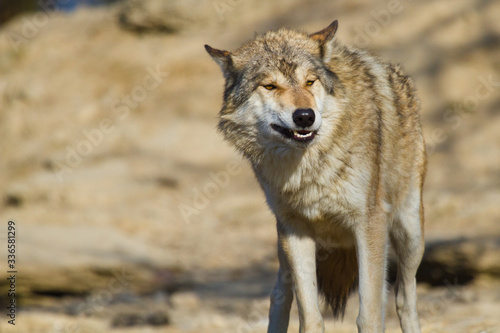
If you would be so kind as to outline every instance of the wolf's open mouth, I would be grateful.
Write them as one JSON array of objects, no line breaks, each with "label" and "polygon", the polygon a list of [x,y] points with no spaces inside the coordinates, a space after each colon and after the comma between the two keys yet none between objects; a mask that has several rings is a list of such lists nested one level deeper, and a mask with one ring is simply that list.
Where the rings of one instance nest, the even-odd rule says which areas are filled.
[{"label": "wolf's open mouth", "polygon": [[315,136],[317,132],[318,131],[294,130],[288,129],[281,126],[275,124],[271,124],[271,126],[274,130],[278,132],[287,138],[297,141],[302,142],[307,142],[312,140]]}]

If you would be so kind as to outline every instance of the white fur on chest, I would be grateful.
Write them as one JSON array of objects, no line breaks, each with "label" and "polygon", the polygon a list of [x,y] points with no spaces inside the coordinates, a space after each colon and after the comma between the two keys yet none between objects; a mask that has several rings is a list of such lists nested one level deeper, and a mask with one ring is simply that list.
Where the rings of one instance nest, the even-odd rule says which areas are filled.
[{"label": "white fur on chest", "polygon": [[[340,179],[339,171],[345,168],[340,160],[336,158],[334,152],[319,161],[319,151],[312,150],[300,156],[291,156],[280,158],[269,158],[258,168],[254,168],[256,174],[266,195],[268,203],[278,219],[292,219],[307,223],[313,226],[337,223],[346,226],[358,215],[363,214],[366,207],[366,189],[369,184],[369,177],[367,173],[346,169]],[[282,221],[286,223],[294,221]]]}]

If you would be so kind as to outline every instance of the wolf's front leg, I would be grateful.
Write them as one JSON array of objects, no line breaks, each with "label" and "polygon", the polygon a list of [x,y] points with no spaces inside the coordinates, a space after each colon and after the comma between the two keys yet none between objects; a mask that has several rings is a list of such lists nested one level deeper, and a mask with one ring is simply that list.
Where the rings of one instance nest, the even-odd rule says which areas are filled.
[{"label": "wolf's front leg", "polygon": [[278,246],[278,257],[280,265],[277,280],[271,295],[271,301],[269,315],[269,320],[268,333],[286,333],[288,327],[290,310],[293,299],[293,282],[290,267],[281,246]]},{"label": "wolf's front leg", "polygon": [[[295,290],[299,313],[300,327],[300,333],[323,333],[324,329],[323,320],[319,309],[316,270],[316,247],[315,242],[310,235],[301,232],[289,226],[283,226],[278,221],[278,247],[282,257],[280,260],[280,277],[288,278],[291,276]],[[283,332],[287,331],[281,327],[275,331],[271,331],[271,324],[275,325],[276,321],[272,319],[270,322],[270,327],[268,332]],[[285,302],[284,306],[288,306],[289,310],[289,305]],[[281,265],[282,261],[286,265]],[[287,297],[287,301],[291,299]]]},{"label": "wolf's front leg", "polygon": [[359,293],[360,306],[357,324],[359,333],[380,333],[384,332],[384,317],[386,298],[386,278],[385,280],[388,231],[387,223],[385,219],[385,215],[381,213],[380,215],[371,217],[367,223],[357,226],[355,234],[356,240],[356,247],[359,271]]}]

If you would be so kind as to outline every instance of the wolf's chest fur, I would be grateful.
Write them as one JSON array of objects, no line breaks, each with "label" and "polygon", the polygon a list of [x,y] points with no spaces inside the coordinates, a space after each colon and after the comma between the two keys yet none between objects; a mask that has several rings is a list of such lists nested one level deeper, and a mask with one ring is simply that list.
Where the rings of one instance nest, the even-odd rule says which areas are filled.
[{"label": "wolf's chest fur", "polygon": [[352,163],[359,159],[354,155],[350,155],[333,149],[326,153],[312,146],[305,154],[297,154],[281,158],[270,156],[260,166],[254,166],[255,173],[266,195],[268,204],[278,219],[307,229],[315,234],[318,238],[327,239],[330,245],[341,245],[346,242],[350,244],[352,240],[350,229],[351,225],[358,215],[363,214],[366,206],[366,193],[364,189],[368,186],[369,176],[363,178],[363,173],[358,169],[363,166],[358,164],[355,171]]}]

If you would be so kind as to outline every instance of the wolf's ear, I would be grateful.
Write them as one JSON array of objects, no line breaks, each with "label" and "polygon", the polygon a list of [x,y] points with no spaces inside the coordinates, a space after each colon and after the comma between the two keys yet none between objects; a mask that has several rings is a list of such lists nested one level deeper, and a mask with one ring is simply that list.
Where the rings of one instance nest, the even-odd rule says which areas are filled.
[{"label": "wolf's ear", "polygon": [[225,77],[226,77],[230,74],[232,67],[232,60],[230,52],[223,50],[214,49],[208,45],[205,45],[205,48],[211,57],[218,63],[222,70]]},{"label": "wolf's ear", "polygon": [[318,42],[320,47],[321,57],[325,62],[329,62],[332,57],[333,43],[334,37],[338,27],[338,20],[334,20],[329,26],[322,30],[315,33],[308,35],[311,39]]},{"label": "wolf's ear", "polygon": [[309,35],[310,38],[317,41],[322,45],[329,41],[334,37],[338,27],[338,22],[339,21],[335,20],[326,28],[322,30],[315,33]]}]

